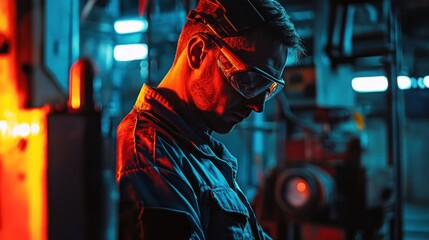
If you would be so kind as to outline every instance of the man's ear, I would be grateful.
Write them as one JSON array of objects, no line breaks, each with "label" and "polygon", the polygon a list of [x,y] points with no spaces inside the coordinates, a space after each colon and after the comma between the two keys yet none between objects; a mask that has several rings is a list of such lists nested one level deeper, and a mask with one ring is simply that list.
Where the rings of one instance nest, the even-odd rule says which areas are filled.
[{"label": "man's ear", "polygon": [[198,69],[200,66],[207,53],[208,44],[207,43],[207,39],[205,38],[200,35],[195,35],[188,41],[187,48],[188,62],[189,66],[193,69]]}]

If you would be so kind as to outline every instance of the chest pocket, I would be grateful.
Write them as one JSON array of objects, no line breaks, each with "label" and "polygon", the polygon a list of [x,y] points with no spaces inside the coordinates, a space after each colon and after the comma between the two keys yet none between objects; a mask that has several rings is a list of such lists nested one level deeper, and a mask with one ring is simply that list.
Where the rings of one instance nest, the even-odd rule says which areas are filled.
[{"label": "chest pocket", "polygon": [[210,216],[207,234],[209,239],[231,239],[235,240],[242,239],[250,240],[254,238],[249,222],[249,212],[235,192],[229,188],[218,188],[210,190],[211,200]]}]

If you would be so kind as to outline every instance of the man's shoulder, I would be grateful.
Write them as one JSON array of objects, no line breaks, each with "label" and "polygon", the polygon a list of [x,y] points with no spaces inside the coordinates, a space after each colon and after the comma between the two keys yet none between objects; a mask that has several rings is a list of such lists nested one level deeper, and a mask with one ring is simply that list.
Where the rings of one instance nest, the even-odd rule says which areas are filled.
[{"label": "man's shoulder", "polygon": [[117,128],[117,137],[118,145],[125,144],[135,145],[140,139],[153,138],[156,126],[150,121],[146,118],[137,112],[138,111],[133,110],[133,111],[126,115],[120,123]]},{"label": "man's shoulder", "polygon": [[153,160],[157,157],[156,155],[164,152],[168,152],[172,149],[178,150],[179,146],[177,143],[177,139],[171,136],[168,130],[164,129],[154,121],[135,111],[133,111],[124,118],[118,127],[117,136],[117,151],[122,154],[126,154],[130,158],[132,157],[138,159]]}]

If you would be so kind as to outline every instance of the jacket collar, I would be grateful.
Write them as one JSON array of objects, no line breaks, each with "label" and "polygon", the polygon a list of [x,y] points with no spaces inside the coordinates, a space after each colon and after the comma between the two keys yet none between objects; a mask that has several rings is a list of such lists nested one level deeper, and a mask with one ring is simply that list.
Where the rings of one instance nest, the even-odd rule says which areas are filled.
[{"label": "jacket collar", "polygon": [[202,130],[197,128],[195,124],[186,120],[175,111],[172,103],[159,93],[156,89],[144,84],[141,90],[134,106],[135,109],[145,115],[155,123],[165,132],[181,142],[194,149],[205,157],[214,158],[227,163],[232,169],[234,178],[236,176],[237,168],[237,160],[222,143],[218,141]]}]

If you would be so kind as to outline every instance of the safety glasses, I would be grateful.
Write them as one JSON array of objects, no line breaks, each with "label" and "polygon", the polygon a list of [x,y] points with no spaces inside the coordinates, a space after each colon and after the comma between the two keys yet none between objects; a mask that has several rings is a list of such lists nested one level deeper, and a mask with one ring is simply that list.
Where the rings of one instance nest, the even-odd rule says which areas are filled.
[{"label": "safety glasses", "polygon": [[215,43],[218,48],[219,46],[220,52],[217,62],[219,68],[224,76],[234,88],[238,92],[247,99],[250,99],[265,93],[265,101],[271,98],[283,89],[285,83],[283,79],[279,79],[256,67],[248,65],[235,54],[233,52],[231,48],[221,39],[206,33],[202,33]]}]

